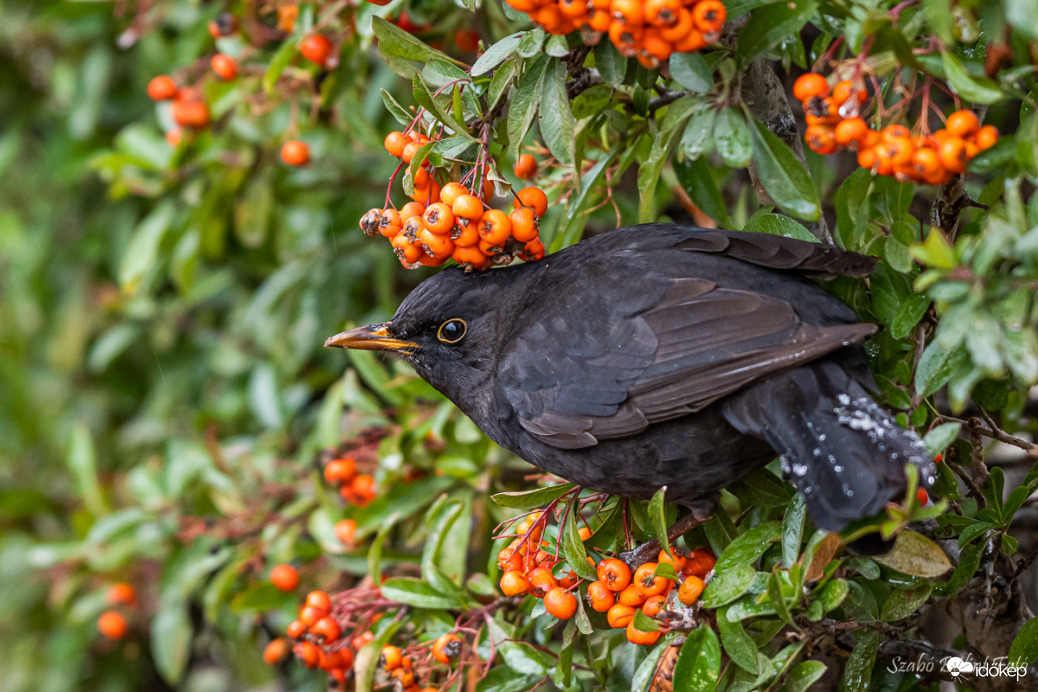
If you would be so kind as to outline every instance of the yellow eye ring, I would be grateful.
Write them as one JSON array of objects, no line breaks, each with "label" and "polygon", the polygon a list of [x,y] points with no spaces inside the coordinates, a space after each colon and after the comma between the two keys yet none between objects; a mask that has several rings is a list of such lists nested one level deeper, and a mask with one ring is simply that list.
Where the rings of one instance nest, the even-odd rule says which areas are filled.
[{"label": "yellow eye ring", "polygon": [[444,322],[439,328],[437,332],[437,337],[442,343],[453,344],[457,343],[463,339],[467,332],[467,325],[465,321],[457,318],[453,318]]}]

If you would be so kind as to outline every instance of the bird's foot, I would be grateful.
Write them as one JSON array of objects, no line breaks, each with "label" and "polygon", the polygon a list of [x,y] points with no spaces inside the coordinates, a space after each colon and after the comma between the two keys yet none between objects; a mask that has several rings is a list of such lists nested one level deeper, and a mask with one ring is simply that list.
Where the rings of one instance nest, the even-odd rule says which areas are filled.
[{"label": "bird's foot", "polygon": [[[643,564],[656,560],[661,549],[660,541],[653,539],[630,550],[620,553],[619,558],[629,565],[632,571]],[[691,512],[671,526],[667,532],[668,542],[672,542],[685,533],[707,520],[710,516],[700,516],[695,512]]]}]

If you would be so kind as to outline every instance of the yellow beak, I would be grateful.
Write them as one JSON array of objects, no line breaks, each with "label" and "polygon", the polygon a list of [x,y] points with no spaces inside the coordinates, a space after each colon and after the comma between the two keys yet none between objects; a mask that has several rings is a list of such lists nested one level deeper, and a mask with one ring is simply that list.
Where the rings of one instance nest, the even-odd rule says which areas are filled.
[{"label": "yellow beak", "polygon": [[355,328],[338,334],[327,339],[324,345],[328,347],[337,347],[347,349],[386,351],[408,354],[410,350],[418,348],[418,343],[405,341],[391,337],[389,330],[390,322]]}]

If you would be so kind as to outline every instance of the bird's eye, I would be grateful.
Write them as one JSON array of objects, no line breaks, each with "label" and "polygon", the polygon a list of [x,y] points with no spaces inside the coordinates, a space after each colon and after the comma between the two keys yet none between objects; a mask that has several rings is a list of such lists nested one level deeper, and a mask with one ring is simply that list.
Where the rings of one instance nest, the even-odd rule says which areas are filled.
[{"label": "bird's eye", "polygon": [[465,321],[460,319],[455,318],[444,322],[439,328],[437,334],[438,339],[442,342],[450,344],[456,343],[463,339],[467,332],[467,325]]}]

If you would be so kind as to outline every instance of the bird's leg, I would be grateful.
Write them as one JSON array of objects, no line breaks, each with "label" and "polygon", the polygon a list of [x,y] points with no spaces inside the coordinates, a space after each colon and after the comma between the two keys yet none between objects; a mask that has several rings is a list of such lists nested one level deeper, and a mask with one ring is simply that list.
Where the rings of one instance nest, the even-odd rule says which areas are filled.
[{"label": "bird's leg", "polygon": [[[653,539],[633,549],[621,553],[619,557],[631,567],[632,571],[643,564],[654,561],[657,557],[662,547],[657,539]],[[693,510],[684,517],[680,519],[667,530],[668,543],[672,542],[682,535],[710,518],[710,514],[705,515]]]}]

